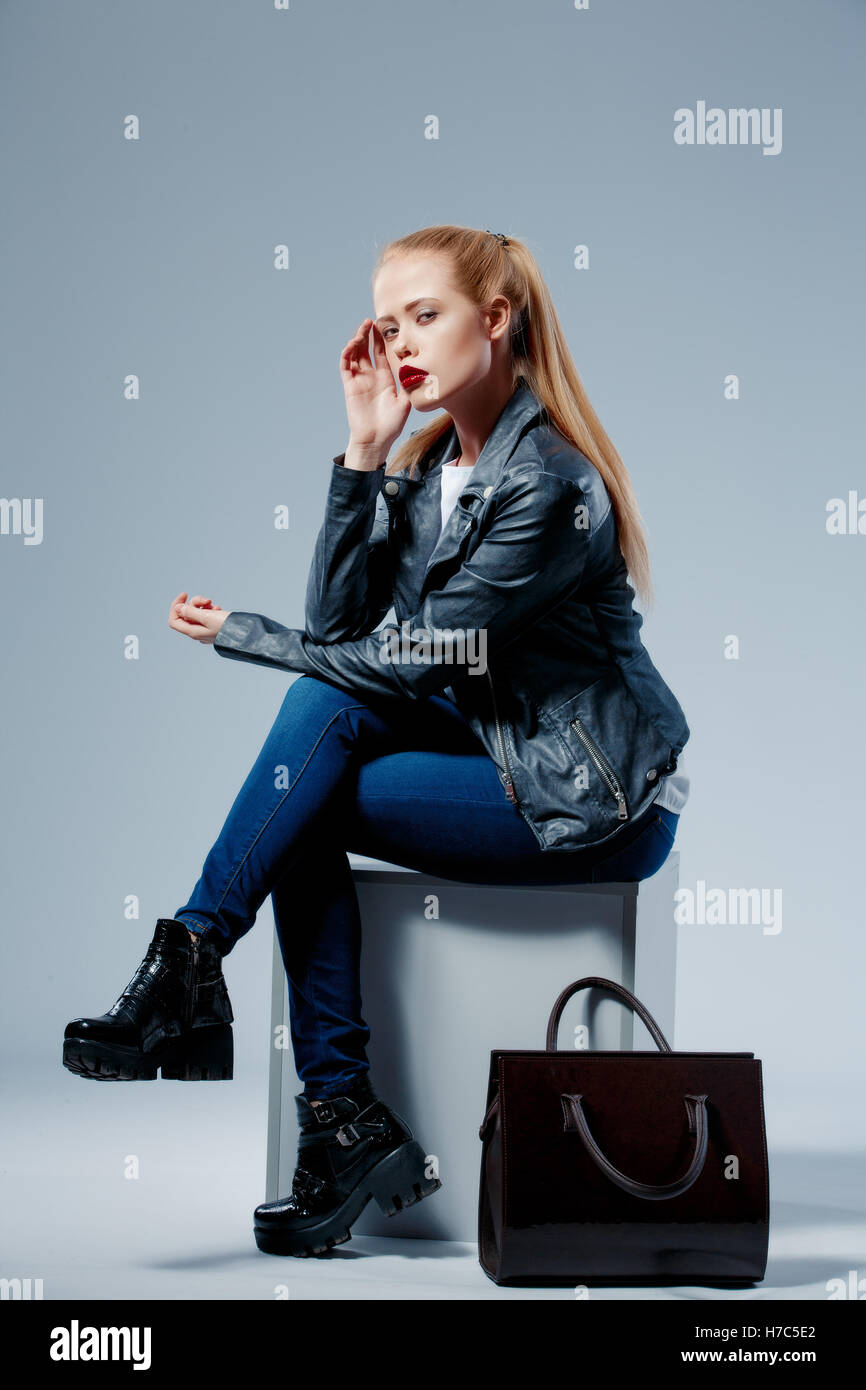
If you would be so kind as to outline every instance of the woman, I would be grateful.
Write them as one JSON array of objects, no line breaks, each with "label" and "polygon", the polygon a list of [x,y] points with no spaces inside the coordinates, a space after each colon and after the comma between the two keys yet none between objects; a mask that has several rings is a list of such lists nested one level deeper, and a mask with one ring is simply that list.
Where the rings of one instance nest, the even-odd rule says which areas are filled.
[{"label": "woman", "polygon": [[[647,552],[629,476],[586,397],[538,266],[526,246],[501,234],[436,225],[387,245],[372,276],[376,320],[364,319],[340,358],[350,435],[346,451],[334,459],[326,508],[307,587],[304,631],[181,592],[171,605],[169,625],[223,655],[299,673],[187,901],[158,925],[143,962],[111,1011],[97,1019],[76,1019],[66,1028],[64,1063],[80,1075],[110,1079],[231,1077],[231,1011],[221,965],[270,893],[288,983],[301,1134],[291,1196],[255,1209],[258,1247],[279,1254],[319,1254],[342,1242],[370,1196],[391,1212],[437,1190],[421,1145],[371,1087],[359,982],[361,923],[347,851],[458,880],[521,885],[639,880],[656,872],[670,852],[689,782],[674,769],[689,732],[682,710],[642,645],[628,573],[645,599],[650,597]],[[412,435],[384,467],[412,407],[435,418]],[[376,629],[393,605],[401,626]]]}]

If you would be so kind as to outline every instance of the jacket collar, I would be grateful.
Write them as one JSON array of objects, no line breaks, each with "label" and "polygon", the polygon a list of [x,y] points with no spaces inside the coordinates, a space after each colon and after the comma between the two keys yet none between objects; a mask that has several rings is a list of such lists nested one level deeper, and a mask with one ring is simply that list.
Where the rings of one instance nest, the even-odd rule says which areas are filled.
[{"label": "jacket collar", "polygon": [[[437,443],[421,476],[415,479],[396,473],[382,485],[386,499],[393,507],[399,499],[404,504],[412,494],[409,490],[428,486],[431,492],[429,517],[426,506],[422,530],[428,525],[435,536],[422,579],[419,600],[423,598],[432,581],[433,574],[441,565],[450,566],[459,555],[464,538],[474,525],[474,517],[467,520],[467,509],[463,504],[472,497],[483,503],[494,489],[523,432],[542,414],[544,408],[528,387],[521,381],[503,408],[474,465],[444,528],[439,530],[439,499],[441,495],[441,470],[459,448],[457,432],[453,424]],[[387,483],[398,483],[389,493]],[[476,513],[481,508],[468,509]]]},{"label": "jacket collar", "polygon": [[[470,495],[483,500],[496,485],[506,464],[528,424],[542,413],[543,406],[529,388],[521,379],[499,416],[479,455],[459,496],[463,499]],[[456,428],[453,424],[437,443],[427,467],[419,478],[403,478],[400,484],[413,488],[423,486],[435,476],[438,482],[438,473],[460,448]]]}]

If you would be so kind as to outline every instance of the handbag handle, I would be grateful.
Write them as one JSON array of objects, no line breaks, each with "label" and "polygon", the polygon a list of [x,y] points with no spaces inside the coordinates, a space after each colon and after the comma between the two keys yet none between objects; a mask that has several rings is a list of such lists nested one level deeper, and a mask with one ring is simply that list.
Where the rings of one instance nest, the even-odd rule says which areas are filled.
[{"label": "handbag handle", "polygon": [[556,1052],[559,1025],[564,1006],[573,994],[582,988],[593,987],[603,988],[615,994],[633,1010],[643,1022],[661,1052],[671,1052],[671,1048],[658,1025],[641,1002],[628,989],[614,981],[603,977],[584,977],[572,983],[563,990],[555,1002],[548,1022],[546,1038],[546,1050]]},{"label": "handbag handle", "polygon": [[[557,1052],[557,1038],[560,1020],[565,1005],[574,993],[583,988],[596,987],[607,989],[632,1008],[646,1026],[661,1052],[670,1053],[672,1049],[658,1025],[645,1007],[633,993],[615,981],[602,977],[592,977],[580,978],[564,989],[555,1002],[548,1022],[546,1038],[546,1052]],[[487,1110],[479,1130],[479,1138],[484,1142],[491,1119],[499,1106],[498,1091]]]},{"label": "handbag handle", "polygon": [[684,1096],[689,1125],[689,1133],[695,1134],[695,1151],[688,1169],[681,1177],[666,1185],[651,1185],[629,1178],[610,1163],[597,1144],[589,1130],[582,1106],[582,1096],[564,1094],[560,1096],[564,1113],[563,1130],[577,1132],[589,1154],[603,1174],[628,1194],[650,1200],[664,1200],[681,1195],[695,1182],[702,1170],[707,1156],[708,1130],[706,1111],[706,1094]]}]

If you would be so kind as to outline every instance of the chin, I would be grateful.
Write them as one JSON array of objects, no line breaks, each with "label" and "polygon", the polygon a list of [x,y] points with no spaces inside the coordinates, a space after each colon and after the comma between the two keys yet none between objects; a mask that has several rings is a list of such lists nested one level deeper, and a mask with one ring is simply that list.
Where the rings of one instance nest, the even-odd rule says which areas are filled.
[{"label": "chin", "polygon": [[412,402],[413,408],[423,413],[434,410],[447,409],[447,403],[449,399],[453,399],[456,393],[453,386],[443,390],[440,381],[438,393],[434,395],[426,395],[423,386],[418,388],[417,392],[412,394]]}]

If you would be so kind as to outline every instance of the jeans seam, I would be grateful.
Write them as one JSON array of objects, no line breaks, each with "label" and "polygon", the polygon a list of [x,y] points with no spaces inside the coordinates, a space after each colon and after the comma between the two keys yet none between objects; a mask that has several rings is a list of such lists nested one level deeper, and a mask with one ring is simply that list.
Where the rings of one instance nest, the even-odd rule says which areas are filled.
[{"label": "jeans seam", "polygon": [[279,801],[256,832],[251,841],[235,864],[230,876],[217,900],[215,912],[218,915],[226,898],[253,849],[260,838],[295,787],[309,764],[310,760],[333,723],[342,714],[348,711],[367,708],[362,704],[354,706],[348,706],[334,713],[320,732],[302,765]]},{"label": "jeans seam", "polygon": [[[192,925],[199,928],[202,934],[207,933],[213,925],[210,923],[202,923],[196,918],[192,916]],[[187,920],[187,913],[173,919],[180,921],[189,928],[190,924]]]},{"label": "jeans seam", "polygon": [[666,844],[672,849],[675,841],[675,833],[670,830],[660,816],[656,815],[655,819],[652,823],[652,827],[658,830],[662,835]]}]

